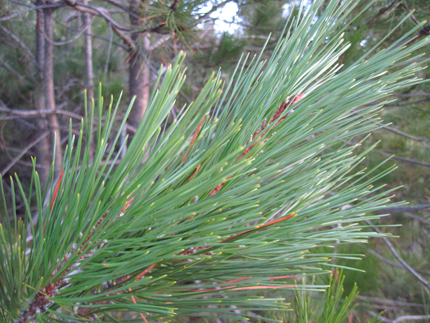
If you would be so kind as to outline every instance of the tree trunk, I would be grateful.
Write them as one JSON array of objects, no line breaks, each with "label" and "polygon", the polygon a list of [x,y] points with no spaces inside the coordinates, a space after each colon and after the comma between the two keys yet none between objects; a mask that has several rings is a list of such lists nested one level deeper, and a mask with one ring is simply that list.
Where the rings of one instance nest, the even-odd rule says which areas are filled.
[{"label": "tree trunk", "polygon": [[[150,87],[149,67],[147,63],[148,55],[148,51],[150,44],[149,35],[146,33],[141,33],[137,32],[131,34],[131,38],[136,44],[136,51],[130,51],[129,68],[129,89],[130,99],[137,96],[129,116],[130,124],[137,128],[144,114],[149,101]],[[135,29],[139,29],[141,27],[141,23],[138,18],[133,15],[130,15],[131,24]],[[136,14],[135,8],[138,8],[139,2],[135,0],[130,0],[130,11]],[[143,57],[145,55],[146,61]]]},{"label": "tree trunk", "polygon": [[[56,110],[54,89],[53,70],[53,45],[48,41],[44,41],[44,55],[43,78],[45,102],[45,109],[50,110]],[[54,162],[55,160],[54,173],[55,177],[58,177],[62,169],[62,157],[61,138],[58,119],[56,114],[51,114],[49,117],[49,126],[52,132],[51,137],[52,146],[55,147],[55,151]],[[47,39],[53,40],[53,15],[54,9],[48,8],[44,10],[44,28]]]},{"label": "tree trunk", "polygon": [[[35,88],[35,105],[37,110],[43,110],[45,105],[43,87],[43,79],[44,51],[44,38],[41,31],[44,27],[43,16],[43,10],[37,10],[36,37],[36,60],[38,64],[37,68],[36,78],[37,84]],[[48,181],[49,175],[49,168],[51,164],[51,146],[49,137],[45,137],[36,145],[36,161],[38,166],[37,169],[42,187],[45,187]],[[47,130],[47,120],[41,118],[36,120],[41,133]],[[43,1],[37,0],[35,5],[41,5]]]},{"label": "tree trunk", "polygon": [[[93,73],[92,50],[91,25],[86,30],[84,34],[85,38],[85,57],[86,79],[87,101],[87,108],[89,112],[92,107],[92,101],[94,98],[94,84],[93,80],[94,76]],[[90,163],[92,163],[94,157],[95,151],[94,142],[92,133],[86,135],[89,136],[90,144]],[[89,25],[91,21],[91,17],[89,13],[84,13],[83,18],[84,26]],[[83,0],[83,2],[86,6],[88,4],[88,0]]]}]

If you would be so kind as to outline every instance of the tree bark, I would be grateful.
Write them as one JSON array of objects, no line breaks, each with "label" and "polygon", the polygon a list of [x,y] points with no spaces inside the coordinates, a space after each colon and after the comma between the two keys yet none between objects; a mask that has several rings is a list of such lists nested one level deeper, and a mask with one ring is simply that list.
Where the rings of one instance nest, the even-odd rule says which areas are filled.
[{"label": "tree bark", "polygon": [[[150,89],[149,67],[147,63],[148,51],[150,47],[149,33],[140,33],[136,32],[131,34],[131,38],[136,44],[136,50],[130,50],[129,69],[129,89],[130,99],[137,96],[130,114],[129,119],[132,126],[137,128],[142,119],[149,101]],[[137,29],[142,26],[138,18],[134,15],[130,15],[131,25]],[[132,13],[136,13],[136,9],[139,5],[139,2],[135,0],[130,0],[130,10]],[[145,55],[146,61],[144,58]]]},{"label": "tree bark", "polygon": [[[94,76],[93,72],[92,51],[91,25],[86,30],[84,34],[85,38],[85,59],[86,77],[87,105],[88,112],[92,109],[92,101],[94,98],[94,84],[93,80]],[[88,134],[90,142],[90,162],[92,164],[95,152],[93,133]],[[83,18],[84,26],[89,25],[91,21],[91,17],[89,13],[84,13]],[[88,4],[88,0],[83,0],[83,4],[86,5]]]},{"label": "tree bark", "polygon": [[[43,10],[37,10],[36,37],[36,60],[39,67],[35,66],[37,70],[36,77],[37,84],[35,88],[34,102],[37,110],[44,110],[45,106],[43,87],[43,76],[44,54],[44,38],[41,31],[44,27],[43,16]],[[37,168],[37,169],[42,187],[45,187],[48,181],[49,175],[49,169],[51,162],[51,145],[49,136],[47,136],[39,142],[36,147],[36,162],[42,166]],[[40,134],[47,130],[47,120],[41,118],[36,120],[40,130]],[[37,0],[35,5],[41,5],[43,1]]]},{"label": "tree bark", "polygon": [[[44,54],[43,77],[45,104],[45,109],[56,110],[54,87],[53,62],[53,46],[49,41],[44,41]],[[52,146],[55,147],[55,154],[54,159],[55,163],[54,170],[54,176],[58,177],[62,169],[62,157],[61,138],[58,119],[56,114],[49,115],[49,127],[51,131],[51,138]],[[53,40],[53,17],[54,9],[48,8],[44,10],[44,28],[46,36],[51,40]]]}]

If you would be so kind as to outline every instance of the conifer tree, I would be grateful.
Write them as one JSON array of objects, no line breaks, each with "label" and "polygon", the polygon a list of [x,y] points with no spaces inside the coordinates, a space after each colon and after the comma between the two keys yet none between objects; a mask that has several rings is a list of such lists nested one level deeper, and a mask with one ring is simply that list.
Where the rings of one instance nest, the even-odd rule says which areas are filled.
[{"label": "conifer tree", "polygon": [[[285,299],[262,297],[264,291],[298,289],[307,290],[324,287],[295,283],[304,276],[331,272],[330,257],[352,257],[345,254],[320,253],[335,243],[344,244],[366,241],[369,236],[375,236],[361,220],[378,218],[367,213],[387,206],[390,190],[371,185],[391,170],[361,169],[360,164],[368,150],[357,153],[355,147],[348,144],[351,139],[374,130],[378,111],[391,93],[417,83],[413,75],[423,67],[407,64],[416,58],[411,53],[429,42],[425,37],[408,46],[403,46],[421,26],[412,29],[383,51],[366,53],[345,69],[337,63],[349,45],[343,43],[343,32],[349,25],[344,23],[359,2],[351,0],[330,2],[318,0],[305,10],[305,0],[293,13],[270,58],[243,57],[229,83],[223,84],[220,72],[212,75],[194,102],[184,107],[168,128],[166,122],[185,78],[182,55],[159,77],[150,98],[145,115],[123,157],[115,148],[133,103],[131,102],[119,130],[113,128],[119,105],[112,99],[104,100],[99,89],[97,107],[89,110],[78,137],[70,130],[60,178],[54,183],[54,163],[47,188],[41,187],[35,160],[30,193],[26,195],[18,176],[10,179],[11,187],[17,187],[25,204],[26,217],[22,220],[16,218],[16,196],[4,204],[6,213],[11,208],[10,218],[0,230],[0,321],[5,322],[81,322],[89,320],[119,322],[184,320],[188,317],[201,319],[225,318],[238,321],[247,318],[259,319],[255,311],[286,311]],[[32,217],[31,200],[36,198],[38,217],[28,233],[26,228]],[[92,162],[89,144],[92,140],[96,145]],[[400,68],[393,68],[393,61],[404,63]]]}]

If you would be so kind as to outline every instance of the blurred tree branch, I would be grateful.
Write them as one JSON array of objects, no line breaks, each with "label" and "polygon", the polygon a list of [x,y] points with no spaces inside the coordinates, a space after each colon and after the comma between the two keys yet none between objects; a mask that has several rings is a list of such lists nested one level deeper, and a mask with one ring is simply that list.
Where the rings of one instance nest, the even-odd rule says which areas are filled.
[{"label": "blurred tree branch", "polygon": [[377,150],[375,149],[372,151],[374,151],[386,156],[391,156],[392,159],[394,159],[410,163],[418,165],[425,167],[429,167],[430,169],[430,164],[413,159],[404,157],[397,156],[381,150]]},{"label": "blurred tree branch", "polygon": [[430,141],[428,139],[421,137],[417,137],[408,133],[402,131],[390,126],[379,123],[376,123],[380,126],[381,126],[385,127],[383,128],[390,131],[408,138],[422,143],[428,148],[430,148],[429,143],[430,145]]},{"label": "blurred tree branch", "polygon": [[59,3],[50,4],[38,5],[33,7],[29,7],[29,8],[15,13],[8,16],[2,17],[0,18],[0,22],[6,21],[14,18],[33,10],[37,10],[51,8],[57,8],[65,6],[65,3],[63,2],[57,2]]},{"label": "blurred tree branch", "polygon": [[374,303],[386,304],[387,305],[393,306],[397,306],[414,307],[425,308],[425,305],[421,304],[411,303],[386,299],[375,297],[370,297],[358,295],[357,299]]},{"label": "blurred tree branch", "polygon": [[94,16],[82,29],[77,32],[77,34],[70,39],[65,41],[60,42],[56,42],[52,39],[49,38],[43,30],[42,28],[41,30],[42,34],[47,42],[48,42],[52,45],[57,46],[62,46],[68,44],[69,44],[75,41],[90,28],[93,21],[94,21]]},{"label": "blurred tree branch", "polygon": [[367,24],[369,24],[371,23],[380,17],[388,11],[392,12],[395,8],[401,4],[401,1],[397,1],[397,0],[395,1],[383,8],[379,10],[377,14],[369,20],[368,19]]},{"label": "blurred tree branch", "polygon": [[5,174],[8,170],[14,166],[17,161],[21,159],[27,151],[37,144],[49,135],[50,133],[49,131],[45,131],[45,132],[32,142],[29,144],[24,148],[21,151],[0,173],[1,175]]},{"label": "blurred tree branch", "polygon": [[[426,288],[430,289],[430,283],[426,280],[414,269],[405,261],[403,259],[397,252],[394,247],[388,239],[388,238],[382,236],[381,238],[382,238],[389,248],[393,254],[394,256],[403,266],[406,269],[422,283]],[[364,219],[364,223],[365,222],[372,227],[375,232],[382,234],[383,232],[370,221],[371,220]]]},{"label": "blurred tree branch", "polygon": [[1,25],[0,26],[0,30],[1,30],[13,40],[23,49],[26,54],[26,58],[27,56],[31,62],[36,65],[39,69],[41,68],[38,63],[36,59],[29,48],[28,48],[22,40],[14,34],[8,29]]},{"label": "blurred tree branch", "polygon": [[424,210],[430,208],[430,204],[425,204],[423,205],[416,205],[406,206],[400,205],[402,206],[387,207],[374,212],[375,213],[379,214],[390,213],[395,213],[414,212]]},{"label": "blurred tree branch", "polygon": [[7,70],[16,76],[22,81],[26,80],[25,79],[23,76],[14,69],[7,63],[0,58],[0,65],[1,65]]}]

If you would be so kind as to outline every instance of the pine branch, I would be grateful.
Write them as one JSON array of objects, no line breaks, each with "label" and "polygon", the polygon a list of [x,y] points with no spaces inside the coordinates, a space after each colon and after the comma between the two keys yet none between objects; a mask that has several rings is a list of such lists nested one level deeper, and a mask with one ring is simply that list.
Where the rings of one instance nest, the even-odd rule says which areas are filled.
[{"label": "pine branch", "polygon": [[[112,133],[120,104],[111,102],[106,111],[100,88],[97,111],[88,111],[77,137],[71,127],[63,165],[64,176],[54,185],[52,177],[45,194],[41,188],[35,167],[33,171],[34,194],[27,195],[17,176],[11,182],[11,192],[17,187],[25,205],[24,223],[16,219],[0,229],[0,276],[3,283],[0,289],[0,304],[7,320],[17,319],[20,308],[27,311],[22,319],[34,317],[33,312],[46,320],[53,314],[56,320],[85,320],[75,315],[108,317],[108,313],[123,311],[139,313],[144,320],[162,320],[168,315],[201,317],[207,314],[235,320],[246,318],[258,310],[285,310],[284,300],[249,295],[249,290],[291,288],[297,285],[288,281],[291,277],[321,273],[320,266],[329,263],[327,255],[308,251],[314,248],[331,246],[333,242],[350,243],[362,242],[378,233],[363,231],[362,215],[385,207],[389,201],[385,192],[369,185],[389,172],[361,173],[355,169],[368,151],[363,151],[354,156],[354,148],[341,144],[375,129],[375,107],[366,105],[384,100],[394,91],[401,91],[419,81],[402,77],[420,71],[420,65],[407,66],[402,73],[379,73],[393,68],[392,62],[408,59],[413,50],[426,44],[427,40],[420,41],[413,47],[391,46],[381,55],[371,56],[365,61],[360,59],[344,70],[335,64],[348,47],[342,45],[341,33],[348,26],[343,23],[355,5],[355,1],[329,2],[322,13],[318,10],[325,2],[321,0],[314,3],[277,46],[269,61],[242,61],[228,85],[222,86],[220,73],[212,75],[194,102],[179,112],[169,127],[165,125],[186,78],[181,71],[182,55],[157,80],[145,114],[130,143],[120,139],[126,123],[124,118],[117,134]],[[32,239],[27,241],[26,221],[31,221],[31,203],[37,204],[39,217],[31,227]],[[44,312],[35,312],[45,296],[49,292],[54,303]],[[87,136],[95,133],[96,150],[91,163]],[[291,106],[299,93],[303,98],[292,113]],[[12,214],[16,215],[15,199],[12,195]],[[132,102],[123,117],[129,117]],[[297,96],[285,102],[286,95]],[[308,285],[300,287],[306,290],[315,288]],[[419,26],[405,36],[416,33]]]},{"label": "pine branch", "polygon": [[[281,104],[280,108],[275,113],[271,119],[272,130],[288,116],[293,112],[289,110],[287,114],[283,113],[297,102],[304,98],[304,95],[296,95],[292,101],[287,100]],[[298,214],[293,213],[291,214],[263,224],[255,226],[253,229],[249,229],[229,237],[219,242],[222,243],[236,240],[246,234],[251,233],[289,219],[294,217]],[[296,286],[261,286],[237,287],[237,285],[222,287],[231,290],[251,290],[264,289],[291,288]],[[213,247],[193,247],[179,254],[182,255],[191,255],[203,250],[205,254],[213,255],[212,251]],[[200,122],[195,132],[188,149],[185,153],[181,162],[184,163],[199,133],[206,116],[205,115]],[[255,132],[253,137],[256,141],[264,137],[264,132],[260,136],[260,133],[266,129],[266,122],[263,122],[262,126]],[[156,267],[158,263],[154,263],[149,267],[135,277],[135,281],[142,278]],[[208,196],[209,197],[214,195],[226,184],[224,183],[217,186]],[[85,317],[90,308],[80,310],[78,316]],[[118,279],[116,283],[120,283],[131,278],[132,276],[128,275]],[[243,278],[221,283],[219,284],[229,284],[251,278]],[[296,276],[283,276],[281,277],[268,277],[269,280],[290,278]],[[255,143],[251,147],[245,150],[245,151],[239,158],[245,157],[251,150]],[[93,230],[97,228],[105,218],[106,213],[96,224]],[[188,182],[195,176],[200,166],[199,164],[194,172],[187,182]],[[220,289],[218,287],[214,289],[195,290],[191,289],[190,291],[212,291]],[[130,206],[132,199],[131,199],[119,216],[123,216],[123,212]],[[136,304],[134,296],[131,296],[134,304]],[[146,322],[146,318],[141,314],[142,319]],[[193,215],[187,219],[190,220],[196,215]],[[87,241],[92,237],[90,235],[87,240]],[[273,125],[272,125],[275,121],[277,122]]]}]

